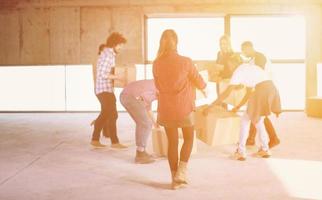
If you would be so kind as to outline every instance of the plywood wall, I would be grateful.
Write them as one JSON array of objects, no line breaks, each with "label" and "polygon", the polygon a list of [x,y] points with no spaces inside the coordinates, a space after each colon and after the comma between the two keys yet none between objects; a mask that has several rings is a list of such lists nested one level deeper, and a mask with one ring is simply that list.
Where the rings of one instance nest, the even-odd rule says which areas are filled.
[{"label": "plywood wall", "polygon": [[20,63],[28,65],[28,64],[32,64],[36,63],[41,64],[46,64],[50,59],[50,26],[49,9],[27,9],[22,16],[22,27],[21,31],[22,33],[21,48],[21,52]]},{"label": "plywood wall", "polygon": [[116,60],[117,64],[122,65],[127,65],[133,63],[143,63],[143,55],[144,23],[144,16],[140,8],[134,7],[129,8],[114,8],[112,11],[113,15],[112,16],[112,27],[113,31],[118,31],[124,34],[127,39],[127,43],[123,52],[119,55],[119,59]]},{"label": "plywood wall", "polygon": [[20,40],[21,42],[20,35],[20,14],[19,10],[5,10],[0,12],[0,63],[3,64],[19,64],[20,62]]},{"label": "plywood wall", "polygon": [[103,7],[93,7],[89,8],[82,8],[80,17],[81,21],[80,50],[81,57],[80,58],[80,63],[94,63],[97,56],[98,50],[99,45],[105,42],[112,29],[112,14],[111,9]]},{"label": "plywood wall", "polygon": [[91,64],[96,60],[98,45],[105,41],[108,35],[113,31],[118,31],[124,34],[128,41],[122,53],[117,60],[117,64],[122,65],[128,65],[144,62],[144,15],[175,14],[214,14],[218,15],[231,14],[268,14],[291,13],[303,13],[309,15],[310,23],[314,28],[309,30],[311,35],[308,39],[313,46],[310,50],[315,52],[310,62],[316,62],[316,55],[317,53],[322,61],[322,35],[315,30],[322,30],[320,15],[310,15],[311,10],[315,10],[314,13],[321,13],[322,7],[319,5],[311,5],[312,9],[308,6],[300,5],[275,4],[271,3],[264,4],[248,3],[241,4],[225,3],[227,1],[221,1],[217,4],[206,1],[204,3],[192,4],[185,1],[178,1],[171,3],[173,1],[164,1],[164,3],[152,1],[79,1],[75,0],[71,1],[64,1],[60,0],[49,3],[40,3],[46,1],[25,1],[14,8],[0,8],[0,27],[6,27],[0,29],[0,65],[17,64]]},{"label": "plywood wall", "polygon": [[68,7],[64,8],[52,8],[50,11],[50,63],[63,64],[75,64],[80,63],[80,8]]}]

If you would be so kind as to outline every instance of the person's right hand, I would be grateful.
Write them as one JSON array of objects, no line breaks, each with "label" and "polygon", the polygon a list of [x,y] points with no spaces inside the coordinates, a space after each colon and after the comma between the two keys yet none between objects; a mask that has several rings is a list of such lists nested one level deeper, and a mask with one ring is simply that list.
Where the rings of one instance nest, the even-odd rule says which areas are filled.
[{"label": "person's right hand", "polygon": [[202,113],[205,117],[206,116],[208,115],[210,110],[210,106],[207,106],[207,107],[203,109]]},{"label": "person's right hand", "polygon": [[120,73],[116,75],[118,80],[120,81],[124,81],[125,83],[126,77],[126,76],[124,72],[122,73]]}]

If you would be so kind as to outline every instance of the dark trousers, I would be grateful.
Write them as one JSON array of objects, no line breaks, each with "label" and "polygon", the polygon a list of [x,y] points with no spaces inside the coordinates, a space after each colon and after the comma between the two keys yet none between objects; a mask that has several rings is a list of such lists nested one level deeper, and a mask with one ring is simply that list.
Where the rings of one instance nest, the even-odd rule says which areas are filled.
[{"label": "dark trousers", "polygon": [[[276,139],[277,139],[277,135],[272,123],[268,117],[266,117],[265,116],[264,121],[265,128],[268,134],[270,141],[272,141]],[[248,141],[254,141],[255,139],[257,130],[256,130],[255,126],[251,122],[249,133]]]},{"label": "dark trousers", "polygon": [[108,135],[111,139],[112,144],[119,143],[119,140],[117,136],[117,132],[116,123],[118,116],[116,105],[116,99],[114,93],[103,92],[103,93],[98,94],[97,97],[101,105],[101,111],[94,124],[94,131],[92,136],[92,140],[97,141],[100,139],[100,134],[103,128],[104,128],[104,134],[106,136],[105,134],[108,133]]}]

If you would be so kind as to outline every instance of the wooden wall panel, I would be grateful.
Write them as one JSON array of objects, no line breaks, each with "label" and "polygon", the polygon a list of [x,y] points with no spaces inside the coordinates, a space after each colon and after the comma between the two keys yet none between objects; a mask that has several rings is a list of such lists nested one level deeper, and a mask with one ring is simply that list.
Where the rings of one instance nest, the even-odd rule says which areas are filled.
[{"label": "wooden wall panel", "polygon": [[22,43],[21,54],[21,63],[28,64],[46,64],[50,63],[50,41],[49,18],[49,9],[28,9],[23,12],[22,17],[22,40],[21,45]]},{"label": "wooden wall panel", "polygon": [[99,45],[105,42],[108,35],[109,35],[111,27],[111,12],[109,8],[104,8],[95,7],[91,8],[81,8],[81,20],[80,51],[81,56],[80,61],[81,63],[85,64],[94,63],[97,57],[98,49]]},{"label": "wooden wall panel", "polygon": [[52,64],[76,64],[80,63],[80,8],[66,7],[62,8],[58,7],[56,8],[52,8],[50,12],[50,55]]},{"label": "wooden wall panel", "polygon": [[0,10],[0,65],[20,64],[20,26],[19,11],[15,10]]},{"label": "wooden wall panel", "polygon": [[118,65],[132,65],[136,63],[143,63],[143,50],[144,28],[144,17],[141,8],[133,7],[129,8],[114,8],[112,12],[113,13],[112,18],[112,27],[113,31],[117,31],[122,33],[127,39],[127,43],[124,47],[123,51],[118,57],[117,61],[116,61]]}]

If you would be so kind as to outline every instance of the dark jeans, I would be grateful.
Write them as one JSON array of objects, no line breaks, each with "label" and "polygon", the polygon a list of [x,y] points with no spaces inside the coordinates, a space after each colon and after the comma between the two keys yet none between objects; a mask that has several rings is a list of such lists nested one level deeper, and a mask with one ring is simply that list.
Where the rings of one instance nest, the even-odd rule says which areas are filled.
[{"label": "dark jeans", "polygon": [[116,119],[117,121],[118,115],[116,105],[116,99],[114,93],[103,92],[103,93],[98,94],[97,97],[101,105],[101,111],[94,124],[94,131],[92,136],[92,140],[97,141],[99,141],[100,137],[100,134],[104,126],[105,131],[104,132],[106,131],[111,139],[112,144],[119,143],[119,140],[117,136]]},{"label": "dark jeans", "polygon": [[[178,163],[179,159],[178,154],[178,147],[179,139],[178,128],[169,128],[165,127],[166,135],[167,133],[168,143],[168,160],[171,171],[177,171]],[[186,127],[182,129],[184,141],[184,142],[180,152],[180,161],[188,162],[189,159],[192,151],[194,136],[194,127]]]},{"label": "dark jeans", "polygon": [[[277,135],[275,129],[273,125],[268,117],[266,117],[265,116],[264,121],[265,128],[268,134],[270,141],[275,141],[273,140],[277,139]],[[255,139],[257,130],[256,129],[252,122],[250,126],[250,127],[248,140],[250,141],[254,141]]]}]

